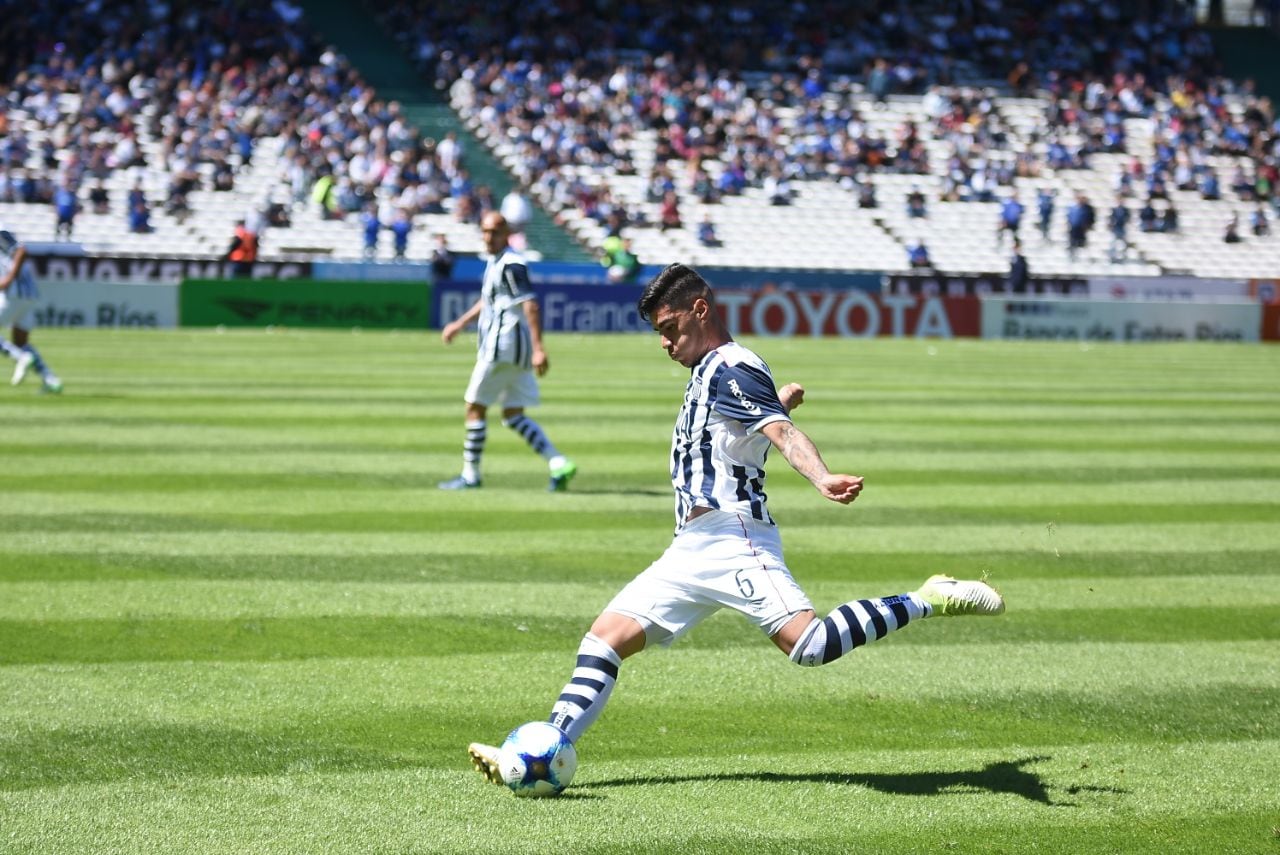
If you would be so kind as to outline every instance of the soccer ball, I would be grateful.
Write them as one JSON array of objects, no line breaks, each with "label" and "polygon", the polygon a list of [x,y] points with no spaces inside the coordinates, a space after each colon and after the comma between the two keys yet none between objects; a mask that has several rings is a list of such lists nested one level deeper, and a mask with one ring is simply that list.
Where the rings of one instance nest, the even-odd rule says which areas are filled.
[{"label": "soccer ball", "polygon": [[500,772],[504,782],[519,797],[545,797],[557,795],[569,785],[577,766],[576,749],[563,731],[548,722],[531,722],[515,728],[507,737],[499,751]]}]

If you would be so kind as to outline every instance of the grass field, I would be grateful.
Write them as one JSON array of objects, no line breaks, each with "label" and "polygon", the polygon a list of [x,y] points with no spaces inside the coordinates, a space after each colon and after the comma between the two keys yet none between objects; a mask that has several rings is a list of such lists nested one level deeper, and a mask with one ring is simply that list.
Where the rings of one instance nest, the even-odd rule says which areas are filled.
[{"label": "grass field", "polygon": [[607,713],[581,743],[578,778],[564,798],[528,803],[484,782],[468,768],[464,747],[546,714],[568,675],[581,633],[613,592],[666,547],[672,526],[666,451],[685,376],[648,337],[553,337],[540,421],[583,469],[569,494],[545,494],[545,467],[509,432],[491,422],[484,490],[458,495],[434,489],[460,463],[461,393],[472,361],[470,342],[446,349],[432,333],[39,331],[35,339],[68,384],[62,397],[38,396],[33,384],[0,390],[0,459],[0,853],[801,852],[1280,853],[1280,347],[1136,346],[906,341],[754,341],[781,381],[804,381],[809,397],[796,417],[835,468],[866,476],[866,492],[851,508],[826,503],[775,455],[769,492],[793,571],[822,611],[853,597],[900,593],[937,571],[991,575],[1010,605],[1003,618],[926,621],[822,669],[798,669],[735,615],[718,615],[671,649],[650,651],[626,663]]}]

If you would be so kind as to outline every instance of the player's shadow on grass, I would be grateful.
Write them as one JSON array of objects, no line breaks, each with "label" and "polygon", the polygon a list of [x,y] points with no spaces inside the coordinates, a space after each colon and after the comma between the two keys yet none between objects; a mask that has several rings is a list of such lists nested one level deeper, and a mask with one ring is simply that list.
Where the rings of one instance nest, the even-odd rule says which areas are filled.
[{"label": "player's shadow on grass", "polygon": [[[896,795],[936,796],[946,792],[975,790],[1011,794],[1047,805],[1069,806],[1073,803],[1055,802],[1050,798],[1049,789],[1041,778],[1022,767],[1048,759],[1040,755],[1013,761],[994,762],[980,769],[949,772],[885,773],[841,773],[835,772],[803,774],[768,772],[755,772],[678,776],[661,776],[608,780],[584,785],[582,789],[618,787],[702,781],[756,781],[768,783],[813,783],[857,785]],[[1082,786],[1072,786],[1066,790],[1072,794],[1086,792],[1125,793],[1119,789]]]}]

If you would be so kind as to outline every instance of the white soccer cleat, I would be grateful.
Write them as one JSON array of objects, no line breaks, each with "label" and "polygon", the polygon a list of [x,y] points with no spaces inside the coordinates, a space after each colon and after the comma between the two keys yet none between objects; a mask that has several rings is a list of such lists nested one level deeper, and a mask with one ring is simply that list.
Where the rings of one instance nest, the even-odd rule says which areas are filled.
[{"label": "white soccer cleat", "polygon": [[34,357],[29,351],[23,351],[17,358],[11,381],[12,385],[16,386],[22,383],[34,361]]},{"label": "white soccer cleat", "polygon": [[481,480],[468,480],[465,476],[459,475],[452,479],[438,483],[438,488],[442,490],[454,491],[476,489],[481,487]]},{"label": "white soccer cleat", "polygon": [[498,747],[480,743],[470,743],[468,750],[474,768],[492,783],[501,785],[505,783],[501,775]]},{"label": "white soccer cleat", "polygon": [[983,580],[957,580],[952,577],[940,574],[930,577],[915,594],[931,605],[933,616],[981,615],[1000,615],[1005,609],[1005,604],[1001,595]]}]

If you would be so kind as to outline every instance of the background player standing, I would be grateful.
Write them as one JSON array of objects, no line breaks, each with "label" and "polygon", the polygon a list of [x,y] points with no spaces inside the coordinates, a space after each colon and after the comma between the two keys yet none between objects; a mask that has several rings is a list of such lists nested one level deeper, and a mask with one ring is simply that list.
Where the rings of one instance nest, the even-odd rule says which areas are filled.
[{"label": "background player standing", "polygon": [[[811,440],[792,423],[789,412],[803,402],[804,388],[793,383],[776,392],[770,369],[761,358],[732,339],[705,280],[690,267],[673,263],[650,282],[639,300],[639,314],[652,324],[670,358],[692,370],[674,429],[670,460],[675,499],[676,536],[664,554],[618,593],[595,621],[579,647],[575,670],[548,717],[574,744],[599,715],[612,692],[622,660],[644,649],[648,643],[669,644],[722,607],[736,609],[762,630],[794,662],[805,667],[826,664],[915,620],[937,615],[1000,614],[1005,609],[1001,596],[984,582],[934,575],[913,593],[848,601],[821,620],[784,563],[780,535],[766,505],[764,462],[772,446],[827,499],[846,505],[856,499],[863,487],[863,477],[830,472]],[[491,780],[501,784],[497,747],[475,742],[468,748],[475,767]]]},{"label": "background player standing", "polygon": [[10,231],[0,231],[0,327],[11,325],[11,341],[0,337],[0,348],[16,363],[12,379],[13,386],[22,383],[31,368],[43,377],[42,390],[49,393],[60,393],[63,387],[60,379],[51,371],[29,339],[29,332],[34,324],[34,308],[39,295],[34,275],[26,264],[27,250]]},{"label": "background player standing", "polygon": [[577,470],[576,464],[558,451],[537,422],[525,415],[525,408],[538,405],[540,399],[537,379],[550,369],[543,343],[539,305],[531,285],[525,258],[509,246],[510,226],[498,212],[488,212],[481,221],[482,238],[490,257],[483,274],[481,298],[462,316],[442,327],[442,339],[447,345],[469,324],[479,320],[477,361],[464,397],[466,404],[462,474],[437,486],[448,491],[481,487],[481,462],[487,435],[487,409],[501,401],[503,424],[515,431],[548,462],[551,491],[565,490]]}]

